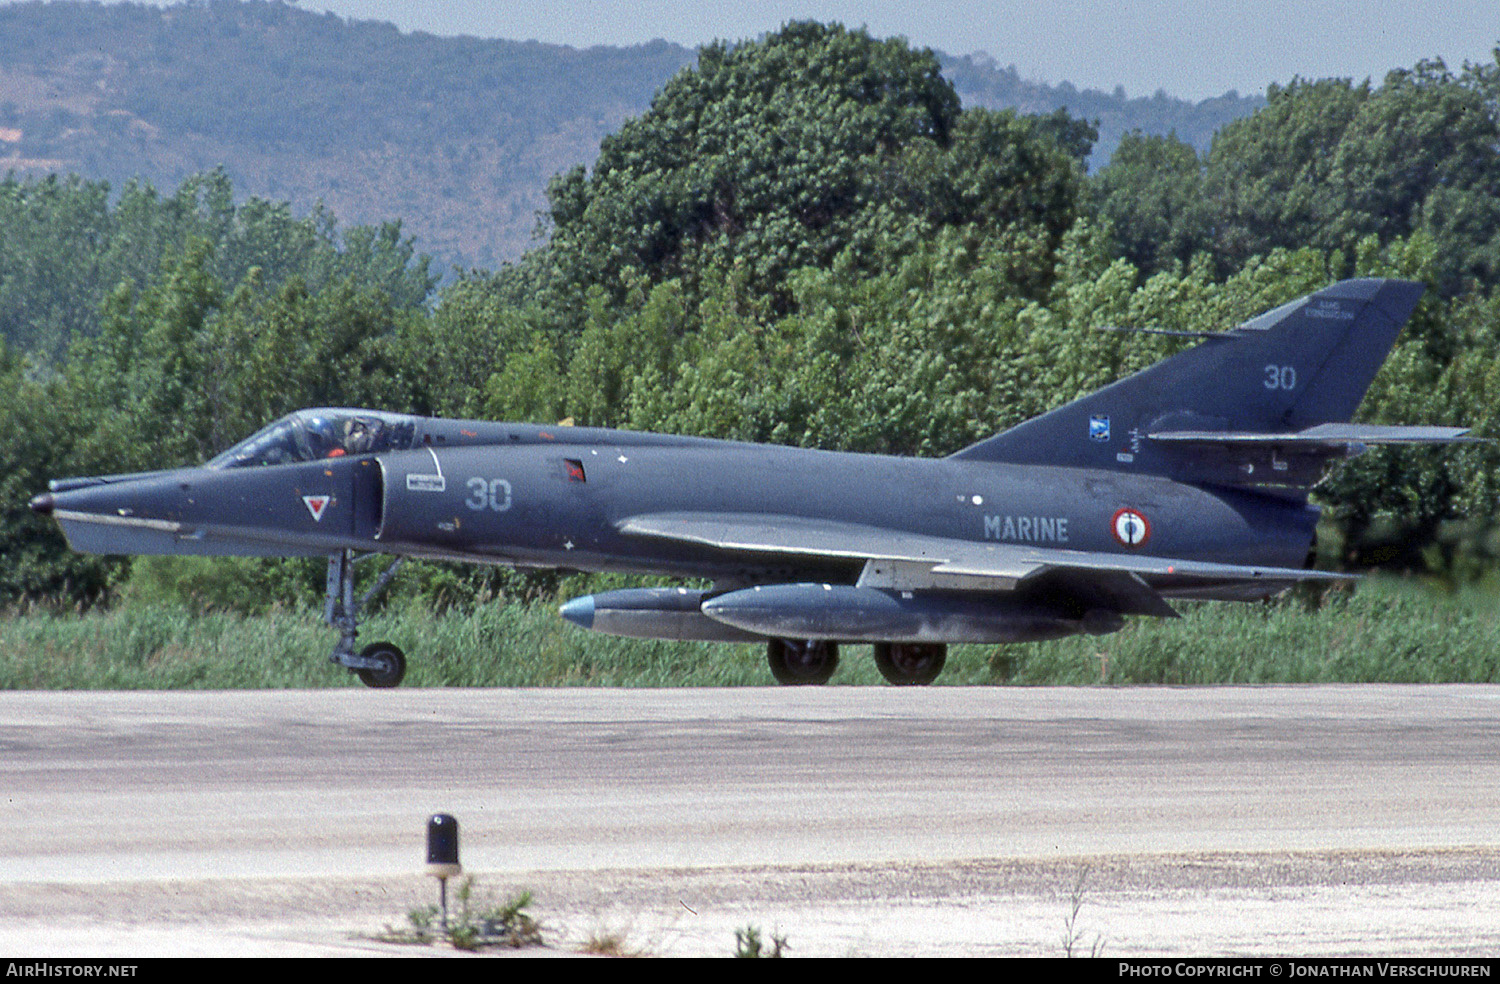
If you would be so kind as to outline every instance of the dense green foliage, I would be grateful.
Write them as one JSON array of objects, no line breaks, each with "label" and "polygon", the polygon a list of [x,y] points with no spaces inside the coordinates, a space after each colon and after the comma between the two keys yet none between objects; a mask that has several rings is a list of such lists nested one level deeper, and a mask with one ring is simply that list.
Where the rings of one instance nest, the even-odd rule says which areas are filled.
[{"label": "dense green foliage", "polygon": [[417,385],[407,376],[412,354],[398,350],[400,326],[425,319],[435,282],[396,224],[338,232],[328,212],[294,220],[286,206],[254,199],[236,206],[226,177],[217,172],[191,180],[170,198],[134,185],[111,205],[107,187],[78,179],[0,182],[6,234],[0,238],[0,323],[15,346],[0,350],[0,597],[91,599],[108,587],[117,564],[67,552],[50,524],[31,514],[26,503],[51,477],[124,472],[199,462],[283,413],[308,405],[413,404]]},{"label": "dense green foliage", "polygon": [[73,340],[98,336],[107,299],[124,285],[137,292],[162,272],[163,264],[199,242],[198,261],[219,285],[240,285],[253,269],[262,288],[277,289],[295,277],[314,294],[339,281],[355,281],[384,292],[395,306],[412,309],[424,305],[435,283],[425,258],[416,258],[398,223],[352,230],[339,238],[333,215],[321,207],[305,218],[294,218],[288,205],[254,198],[236,205],[229,179],[222,170],[191,177],[170,197],[137,182],[128,183],[115,197],[106,183],[53,175],[31,182],[9,175],[0,184],[0,338],[12,347],[50,356],[60,355]]},{"label": "dense green foliage", "polygon": [[[1327,81],[1274,88],[1265,111],[1224,129],[1206,158],[1172,139],[1130,138],[1113,165],[1091,179],[1080,164],[1095,131],[1080,120],[963,107],[934,54],[834,26],[796,23],[758,41],[711,46],[603,144],[595,167],[563,172],[548,186],[547,238],[515,265],[467,274],[440,291],[397,227],[338,229],[327,211],[302,220],[258,198],[235,206],[226,176],[206,174],[166,197],[134,184],[118,197],[87,180],[7,180],[0,188],[0,321],[11,344],[0,350],[0,599],[78,603],[123,596],[142,611],[164,601],[202,610],[273,611],[317,591],[318,570],[304,563],[141,561],[134,566],[67,553],[54,527],[24,508],[49,477],[194,463],[293,407],[330,404],[627,427],[885,453],[943,455],[1147,365],[1184,343],[1170,338],[1099,333],[1101,325],[1220,330],[1347,275],[1402,276],[1433,287],[1373,386],[1360,415],[1389,423],[1458,423],[1500,437],[1500,297],[1495,293],[1495,225],[1469,221],[1496,201],[1500,118],[1496,68],[1420,66],[1372,88]],[[1491,447],[1374,452],[1346,465],[1316,493],[1327,515],[1321,546],[1326,564],[1436,571],[1457,580],[1483,573],[1499,554],[1500,452]],[[485,596],[545,596],[557,581],[509,574],[470,575],[429,566],[398,606],[419,622],[426,607],[480,607],[502,621],[524,615],[478,604]],[[591,681],[586,645],[547,637],[532,641]],[[631,658],[677,660],[690,650],[640,645]],[[497,645],[489,637],[455,643],[454,653]]]},{"label": "dense green foliage", "polygon": [[1126,255],[1147,271],[1162,270],[1203,250],[1211,254],[1222,274],[1276,248],[1347,249],[1361,237],[1373,234],[1383,241],[1422,233],[1431,238],[1436,252],[1429,275],[1448,296],[1474,285],[1494,285],[1500,266],[1500,65],[1469,66],[1456,76],[1440,62],[1422,62],[1412,69],[1392,71],[1379,87],[1333,79],[1271,87],[1265,109],[1221,128],[1204,157],[1173,136],[1129,135],[1098,179],[1100,213],[1114,224]]}]

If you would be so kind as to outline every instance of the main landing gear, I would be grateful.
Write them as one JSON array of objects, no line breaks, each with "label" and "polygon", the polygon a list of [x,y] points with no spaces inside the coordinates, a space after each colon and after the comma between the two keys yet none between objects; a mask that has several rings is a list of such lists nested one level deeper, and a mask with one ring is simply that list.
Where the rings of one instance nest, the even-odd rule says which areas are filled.
[{"label": "main landing gear", "polygon": [[[768,661],[772,674],[779,683],[786,685],[820,685],[828,682],[838,665],[839,643],[822,640],[771,639],[768,644]],[[945,665],[947,645],[932,643],[876,643],[874,647],[875,664],[886,681],[899,686],[920,686],[930,684],[938,677]]]},{"label": "main landing gear", "polygon": [[820,685],[826,683],[838,666],[838,643],[829,641],[818,640],[771,639],[768,644],[768,660],[772,674],[778,682],[784,685]]},{"label": "main landing gear", "polygon": [[399,648],[388,642],[372,643],[355,653],[359,614],[391,581],[404,558],[397,558],[379,577],[371,588],[356,602],[354,595],[354,564],[375,555],[346,550],[329,556],[325,621],[340,632],[340,638],[330,657],[331,662],[345,667],[357,674],[363,683],[373,688],[390,688],[398,686],[406,672],[406,658]]},{"label": "main landing gear", "polygon": [[946,661],[946,646],[942,644],[916,643],[876,643],[874,647],[874,656],[877,667],[884,678],[893,685],[926,685],[932,683],[942,671]]}]

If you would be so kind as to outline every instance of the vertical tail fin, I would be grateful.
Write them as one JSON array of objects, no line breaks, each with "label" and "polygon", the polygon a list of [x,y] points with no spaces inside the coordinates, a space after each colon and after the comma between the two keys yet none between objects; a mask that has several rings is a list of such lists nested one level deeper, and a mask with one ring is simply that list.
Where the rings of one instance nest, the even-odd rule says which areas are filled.
[{"label": "vertical tail fin", "polygon": [[[1379,279],[1346,280],[1279,307],[1144,370],[956,453],[955,459],[1084,467],[1224,481],[1223,475],[1256,476],[1244,446],[1216,460],[1207,444],[1245,444],[1248,437],[1261,438],[1254,452],[1274,462],[1278,445],[1296,445],[1295,436],[1319,425],[1349,421],[1424,290],[1420,283]],[[1282,464],[1276,466],[1287,481],[1275,484],[1303,485],[1303,478]],[[1153,440],[1150,435],[1177,434],[1177,441]],[[1325,439],[1318,470],[1330,455]],[[1195,443],[1181,441],[1183,434],[1199,435]]]}]

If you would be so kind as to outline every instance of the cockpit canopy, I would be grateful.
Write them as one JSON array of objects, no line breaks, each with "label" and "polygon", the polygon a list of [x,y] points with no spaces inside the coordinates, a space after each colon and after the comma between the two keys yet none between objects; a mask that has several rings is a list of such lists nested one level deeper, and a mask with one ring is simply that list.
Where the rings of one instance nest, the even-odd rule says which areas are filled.
[{"label": "cockpit canopy", "polygon": [[417,418],[409,415],[354,409],[320,408],[297,411],[276,421],[212,459],[205,467],[220,469],[282,464],[407,449],[415,444]]}]

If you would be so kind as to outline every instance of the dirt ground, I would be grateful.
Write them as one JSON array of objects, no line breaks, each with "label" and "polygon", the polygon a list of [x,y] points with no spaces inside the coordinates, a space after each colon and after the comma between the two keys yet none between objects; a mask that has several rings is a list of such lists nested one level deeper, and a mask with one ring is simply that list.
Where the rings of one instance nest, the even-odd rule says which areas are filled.
[{"label": "dirt ground", "polygon": [[[991,956],[1491,956],[1500,950],[1500,855],[1487,849],[1409,852],[1338,852],[1131,856],[886,865],[559,872],[474,878],[475,900],[498,903],[524,887],[535,895],[529,911],[542,925],[542,949],[486,951],[492,956],[571,956],[598,952],[667,957],[731,956],[739,930],[754,926],[768,949],[774,937],[786,941],[786,957]],[[408,929],[407,911],[438,902],[437,882],[415,872],[409,877],[372,880],[281,879],[7,886],[0,900],[0,951],[9,957],[298,956],[469,957],[446,946],[412,946],[380,941],[385,929]],[[455,886],[450,885],[450,914],[457,915]]]}]

